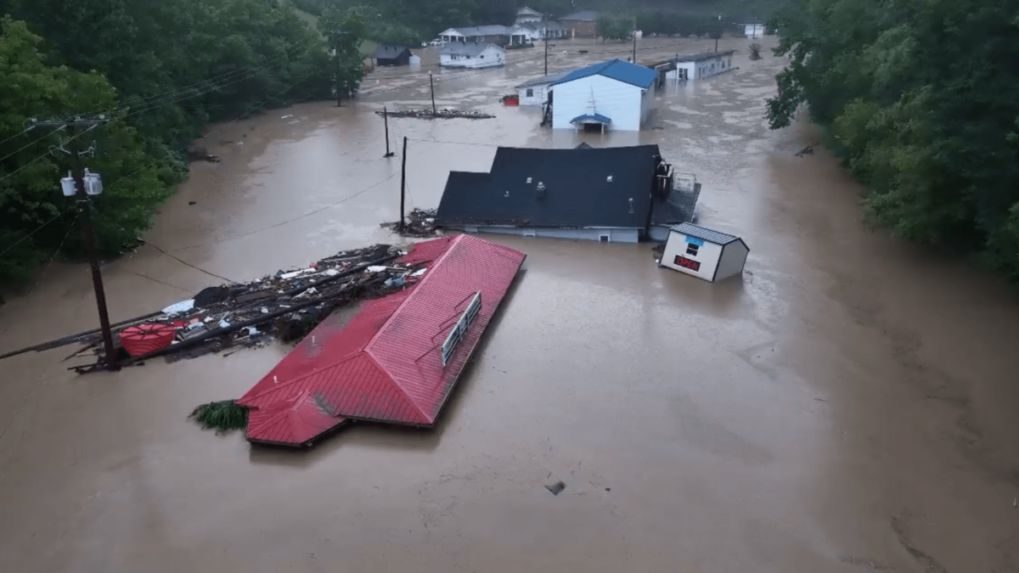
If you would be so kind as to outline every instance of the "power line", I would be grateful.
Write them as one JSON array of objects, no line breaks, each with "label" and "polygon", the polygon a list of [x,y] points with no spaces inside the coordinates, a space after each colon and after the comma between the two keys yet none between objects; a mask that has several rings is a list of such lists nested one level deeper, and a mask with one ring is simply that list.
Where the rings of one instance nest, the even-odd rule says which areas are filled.
[{"label": "power line", "polygon": [[55,130],[46,134],[39,138],[29,143],[15,151],[10,153],[4,157],[0,158],[0,162],[1,162],[32,146],[53,134],[66,128],[66,126],[61,126]]},{"label": "power line", "polygon": [[[38,156],[37,157],[6,175],[0,178],[0,182],[1,182],[13,176],[22,170],[30,166],[36,162],[49,155],[49,151]],[[64,144],[69,143],[86,134],[97,126],[93,126],[86,129],[64,142]]]},{"label": "power line", "polygon": [[27,133],[35,127],[34,125],[30,125],[30,126],[26,128],[21,132],[17,134],[13,135],[2,141],[0,141],[0,145],[6,144],[8,142]]},{"label": "power line", "polygon": [[43,281],[51,268],[53,263],[69,236],[76,226],[79,217],[76,215],[63,239],[59,244],[56,250],[44,269],[35,286],[33,290],[39,286]]},{"label": "power line", "polygon": [[395,173],[370,186],[335,202],[293,218],[253,231],[234,237],[227,238],[206,243],[173,249],[176,252],[230,242],[244,238],[289,224],[316,214],[334,207],[360,196],[401,174]]},{"label": "power line", "polygon": [[[142,244],[149,246],[162,254],[167,256],[179,262],[184,265],[199,271],[212,277],[232,283],[237,283],[237,282],[206,270],[185,261],[169,253],[156,245],[147,242],[143,240]],[[97,215],[105,221],[120,229],[122,232],[127,233],[126,229],[100,212],[90,203],[89,206],[93,213]],[[151,280],[156,280],[145,276]]]},{"label": "power line", "polygon": [[220,90],[228,86],[249,80],[259,74],[261,70],[256,70],[246,75],[228,82],[211,86],[207,89],[193,94],[176,97],[176,99],[168,98],[162,101],[154,102],[150,105],[143,106],[139,109],[132,109],[123,117],[126,118],[143,113],[147,113],[166,106],[203,96],[214,91]]},{"label": "power line", "polygon": [[[248,79],[259,72],[274,67],[279,60],[288,60],[299,55],[298,50],[310,48],[318,40],[314,40],[305,45],[297,45],[282,55],[257,65],[227,72],[180,88],[175,88],[162,93],[143,97],[137,108],[146,108],[150,111],[162,106],[156,104],[161,100],[165,101],[191,91],[198,86],[211,88],[204,91],[201,95],[235,82],[226,82],[232,76],[242,75],[246,73],[253,72],[250,76],[242,79]],[[98,109],[83,115],[94,115],[100,113],[112,114],[122,108],[116,107],[111,110],[104,108]],[[127,111],[131,111],[130,105]],[[217,83],[223,81],[222,85]]]},{"label": "power line", "polygon": [[72,205],[51,219],[41,225],[36,229],[10,246],[2,252],[0,252],[0,257],[1,257],[24,241],[31,237],[44,228],[74,208]]}]

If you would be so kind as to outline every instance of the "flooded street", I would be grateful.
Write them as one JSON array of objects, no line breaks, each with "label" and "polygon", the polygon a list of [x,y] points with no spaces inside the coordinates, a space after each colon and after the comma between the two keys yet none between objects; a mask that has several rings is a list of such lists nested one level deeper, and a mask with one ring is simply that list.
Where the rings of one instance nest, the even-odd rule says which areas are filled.
[{"label": "flooded street", "polygon": [[[398,218],[401,146],[408,137],[408,206],[437,207],[449,170],[487,171],[497,146],[563,147],[658,143],[666,159],[703,183],[697,222],[743,236],[752,251],[742,278],[712,285],[656,266],[650,244],[623,245],[484,235],[528,254],[523,271],[433,432],[357,424],[306,452],[251,447],[239,433],[216,437],[184,419],[200,403],[239,397],[287,353],[284,346],[80,377],[68,371],[70,347],[5,360],[0,405],[0,572],[418,571],[949,572],[1019,571],[1019,447],[1011,440],[1019,431],[1019,304],[1002,282],[959,261],[891,238],[861,221],[860,189],[827,153],[795,157],[815,134],[805,125],[769,132],[763,110],[782,62],[765,49],[762,62],[748,61],[745,39],[724,39],[719,48],[737,50],[734,72],[661,90],[649,126],[638,134],[582,135],[541,129],[538,108],[503,108],[497,99],[544,69],[541,49],[510,53],[509,68],[464,72],[429,67],[373,72],[356,102],[303,104],[223,126],[207,142],[222,164],[198,163],[146,237],[150,245],[103,266],[112,321],[149,313],[226,279],[240,281],[309,263],[340,250],[398,240],[378,225]],[[39,284],[0,307],[0,353],[95,327],[97,320],[89,275],[84,265],[54,265]],[[387,159],[380,111],[430,106],[428,70],[435,72],[436,104],[492,112],[491,120],[389,120],[395,158]],[[550,71],[629,55],[628,43],[586,46],[561,41],[550,58]],[[641,42],[640,61],[711,49],[712,41],[658,39]],[[561,480],[567,488],[555,497],[543,486]]]}]

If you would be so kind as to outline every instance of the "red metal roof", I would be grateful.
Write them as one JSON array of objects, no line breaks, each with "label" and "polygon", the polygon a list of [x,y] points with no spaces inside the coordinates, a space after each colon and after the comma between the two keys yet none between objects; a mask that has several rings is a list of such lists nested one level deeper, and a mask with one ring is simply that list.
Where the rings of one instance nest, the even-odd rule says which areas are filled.
[{"label": "red metal roof", "polygon": [[[325,321],[237,402],[250,408],[248,440],[301,445],[350,418],[381,421],[418,426],[433,426],[440,410],[525,258],[524,253],[470,236],[462,235],[419,243],[399,262],[429,267],[420,281],[396,293],[364,303],[358,313],[344,326],[336,316]],[[442,365],[442,345],[476,293],[480,293],[481,306],[446,366]]]}]

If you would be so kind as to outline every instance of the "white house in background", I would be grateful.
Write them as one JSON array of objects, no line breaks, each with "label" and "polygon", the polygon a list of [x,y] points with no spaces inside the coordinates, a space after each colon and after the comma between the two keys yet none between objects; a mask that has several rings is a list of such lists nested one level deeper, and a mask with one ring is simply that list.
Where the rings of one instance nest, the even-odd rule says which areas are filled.
[{"label": "white house in background", "polygon": [[532,44],[539,36],[538,31],[534,29],[531,25],[525,24],[516,24],[510,30],[510,45],[517,46]]},{"label": "white house in background", "polygon": [[453,42],[444,46],[439,50],[440,60],[440,66],[451,68],[487,68],[505,65],[506,51],[502,47],[492,44],[482,44]]},{"label": "white house in background", "polygon": [[561,72],[535,78],[517,86],[519,94],[519,102],[521,106],[539,106],[544,105],[547,101],[548,92],[551,85],[570,74],[573,70],[567,70]]},{"label": "white house in background", "polygon": [[667,72],[666,79],[679,80],[702,79],[732,70],[732,57],[735,51],[726,51],[722,52],[711,52],[681,56],[673,59],[677,69]]},{"label": "white house in background", "polygon": [[444,44],[456,42],[465,43],[477,43],[481,44],[492,43],[500,46],[504,46],[510,43],[510,39],[511,27],[500,25],[486,25],[481,26],[454,28],[448,29],[439,34],[439,40]]},{"label": "white house in background", "polygon": [[748,38],[757,39],[763,37],[766,33],[766,29],[764,24],[744,24],[744,33]]},{"label": "white house in background", "polygon": [[557,22],[549,21],[543,21],[521,24],[534,30],[534,35],[535,39],[558,39],[564,37],[564,30],[562,25]]},{"label": "white house in background", "polygon": [[712,282],[716,282],[742,273],[749,251],[744,241],[739,237],[715,231],[689,223],[684,223],[671,228],[660,265]]},{"label": "white house in background", "polygon": [[524,7],[518,10],[515,24],[522,24],[535,22],[539,22],[543,20],[542,14],[528,7]]},{"label": "white house in background", "polygon": [[763,20],[756,16],[750,15],[748,16],[744,16],[738,19],[736,25],[740,29],[741,29],[747,38],[758,39],[764,36],[767,32],[765,24]]},{"label": "white house in background", "polygon": [[657,78],[655,70],[616,59],[577,70],[551,84],[551,94],[548,99],[551,110],[552,128],[557,129],[573,128],[595,131],[615,130],[638,131],[646,120],[653,106],[653,91]]}]

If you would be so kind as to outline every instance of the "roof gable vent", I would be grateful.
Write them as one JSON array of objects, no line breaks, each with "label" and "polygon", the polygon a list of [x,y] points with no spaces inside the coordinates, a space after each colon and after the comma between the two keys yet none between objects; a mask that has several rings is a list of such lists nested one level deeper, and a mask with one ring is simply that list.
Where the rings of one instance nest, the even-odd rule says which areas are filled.
[{"label": "roof gable vent", "polygon": [[537,199],[541,199],[545,198],[547,194],[547,190],[542,181],[537,184]]}]

